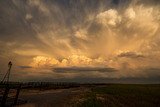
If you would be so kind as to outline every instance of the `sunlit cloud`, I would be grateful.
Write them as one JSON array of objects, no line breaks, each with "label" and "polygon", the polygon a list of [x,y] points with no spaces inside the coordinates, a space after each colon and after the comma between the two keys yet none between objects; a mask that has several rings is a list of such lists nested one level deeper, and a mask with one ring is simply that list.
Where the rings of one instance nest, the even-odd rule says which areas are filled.
[{"label": "sunlit cloud", "polygon": [[[60,1],[45,1],[41,0],[35,1],[30,0],[22,1],[13,0],[11,1],[0,1],[0,11],[1,15],[0,20],[0,59],[1,57],[0,65],[3,65],[9,61],[7,60],[12,60],[18,70],[14,69],[16,71],[21,70],[24,72],[29,72],[30,77],[33,74],[35,78],[42,78],[44,73],[46,78],[56,77],[63,78],[89,77],[106,78],[112,78],[149,77],[153,77],[159,75],[158,71],[160,63],[160,26],[160,2],[147,0],[132,0],[126,1],[102,0],[99,1],[95,0],[87,1],[83,0],[77,1],[72,0]],[[71,72],[66,74],[53,72],[52,69],[58,67],[62,68],[69,67],[79,67],[112,68],[117,70],[117,72],[103,73],[94,71],[87,74],[80,73],[77,69],[76,74]],[[2,69],[7,69],[4,65]]]},{"label": "sunlit cloud", "polygon": [[111,9],[109,10],[108,10],[104,12],[99,13],[96,17],[97,18],[97,22],[100,24],[104,25],[105,26],[113,26],[113,27],[117,25],[117,24],[121,22],[121,16],[119,16],[117,10]]}]

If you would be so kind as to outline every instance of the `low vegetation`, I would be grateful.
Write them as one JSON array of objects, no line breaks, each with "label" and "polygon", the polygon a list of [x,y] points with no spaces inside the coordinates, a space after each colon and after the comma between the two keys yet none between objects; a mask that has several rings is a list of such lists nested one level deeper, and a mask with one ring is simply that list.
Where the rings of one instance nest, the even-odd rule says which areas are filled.
[{"label": "low vegetation", "polygon": [[112,84],[104,86],[103,86],[91,88],[91,91],[89,92],[80,99],[86,99],[82,102],[77,104],[78,107],[159,107],[160,105],[160,85],[134,85],[122,84],[124,85],[116,84]]}]

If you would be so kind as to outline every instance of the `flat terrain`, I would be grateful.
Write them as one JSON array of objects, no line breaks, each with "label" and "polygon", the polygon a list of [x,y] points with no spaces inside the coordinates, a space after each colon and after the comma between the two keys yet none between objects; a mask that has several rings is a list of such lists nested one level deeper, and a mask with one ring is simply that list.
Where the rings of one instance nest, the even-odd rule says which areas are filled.
[{"label": "flat terrain", "polygon": [[114,84],[116,85],[109,85],[97,87],[95,87],[91,89],[91,92],[87,93],[86,98],[85,96],[86,100],[80,104],[78,105],[81,107],[160,107],[160,85],[124,85]]},{"label": "flat terrain", "polygon": [[20,98],[27,99],[28,103],[21,105],[17,106],[20,107],[160,107],[160,85],[141,85],[115,84],[110,84],[106,85],[83,86],[76,88],[63,89],[51,90],[40,91],[38,90],[23,90],[20,94]]},{"label": "flat terrain", "polygon": [[25,90],[21,92],[20,98],[27,100],[29,102],[26,104],[20,105],[17,107],[70,107],[74,102],[72,100],[81,94],[83,94],[88,93],[89,89],[87,88],[80,87],[80,88],[61,89],[53,90],[46,90],[42,91],[36,90]]}]

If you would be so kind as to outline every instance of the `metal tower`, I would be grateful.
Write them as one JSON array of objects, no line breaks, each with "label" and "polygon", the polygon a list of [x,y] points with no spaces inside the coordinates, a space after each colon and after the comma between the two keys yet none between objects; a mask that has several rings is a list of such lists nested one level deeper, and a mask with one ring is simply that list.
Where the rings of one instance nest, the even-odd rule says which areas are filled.
[{"label": "metal tower", "polygon": [[9,81],[10,73],[12,65],[12,64],[11,60],[8,64],[8,68],[7,72],[1,82],[3,83],[5,80],[6,79],[8,80],[6,81],[8,84]]}]

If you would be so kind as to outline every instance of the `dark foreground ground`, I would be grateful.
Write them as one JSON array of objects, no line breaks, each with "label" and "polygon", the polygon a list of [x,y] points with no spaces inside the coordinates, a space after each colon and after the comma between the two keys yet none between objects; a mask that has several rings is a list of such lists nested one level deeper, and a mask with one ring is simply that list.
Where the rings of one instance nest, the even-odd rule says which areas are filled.
[{"label": "dark foreground ground", "polygon": [[140,85],[114,84],[109,84],[107,85],[83,86],[75,88],[63,89],[39,91],[40,90],[22,90],[20,97],[21,98],[28,100],[28,103],[22,105],[16,106],[19,107],[160,107],[160,85]]}]

